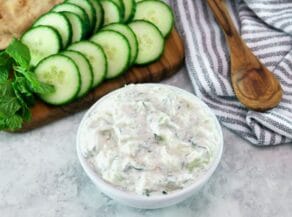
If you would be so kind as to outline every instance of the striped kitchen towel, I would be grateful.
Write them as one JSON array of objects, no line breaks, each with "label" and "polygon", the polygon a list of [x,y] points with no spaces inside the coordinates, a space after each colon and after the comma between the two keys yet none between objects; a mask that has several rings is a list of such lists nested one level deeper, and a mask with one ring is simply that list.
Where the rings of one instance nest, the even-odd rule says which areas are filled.
[{"label": "striped kitchen towel", "polygon": [[213,110],[223,125],[247,140],[256,145],[275,145],[292,141],[292,0],[229,0],[229,10],[244,40],[253,51],[261,60],[280,80],[284,93],[283,99],[278,107],[263,113],[248,110],[237,101],[232,88],[230,78],[230,62],[229,55],[224,36],[214,19],[213,15],[209,9],[205,0],[170,0],[168,1],[175,11],[177,26],[185,40],[186,52],[186,66],[193,85],[195,94],[208,104]]}]

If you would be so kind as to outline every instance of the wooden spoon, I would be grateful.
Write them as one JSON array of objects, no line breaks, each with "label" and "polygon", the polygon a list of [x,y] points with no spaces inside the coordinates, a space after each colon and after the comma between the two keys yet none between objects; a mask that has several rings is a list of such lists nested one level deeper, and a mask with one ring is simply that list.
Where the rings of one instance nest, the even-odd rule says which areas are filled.
[{"label": "wooden spoon", "polygon": [[229,48],[231,60],[231,74],[232,86],[239,101],[248,108],[257,111],[264,111],[272,108],[278,105],[282,97],[282,89],[279,82],[276,78],[259,60],[247,46],[237,31],[225,4],[224,0],[207,0],[209,6],[213,12],[215,17],[225,34]]}]

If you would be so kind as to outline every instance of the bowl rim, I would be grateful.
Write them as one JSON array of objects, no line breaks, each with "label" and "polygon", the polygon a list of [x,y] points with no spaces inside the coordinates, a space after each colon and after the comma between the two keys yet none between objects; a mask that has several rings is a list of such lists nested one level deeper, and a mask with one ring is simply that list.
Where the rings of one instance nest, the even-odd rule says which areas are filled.
[{"label": "bowl rim", "polygon": [[[182,189],[174,191],[164,195],[155,195],[148,197],[144,195],[140,195],[134,192],[123,190],[100,177],[89,164],[85,158],[82,154],[80,148],[80,137],[81,131],[88,117],[96,108],[100,104],[107,99],[117,94],[121,91],[131,85],[126,85],[111,92],[105,95],[95,102],[84,115],[80,123],[77,131],[76,142],[77,155],[82,167],[86,173],[90,178],[97,186],[101,191],[107,194],[106,192],[114,192],[122,198],[126,200],[133,200],[146,202],[149,201],[154,202],[158,202],[167,200],[171,200],[182,196],[195,190],[203,184],[210,178],[217,168],[222,157],[224,145],[224,141],[222,129],[220,124],[216,116],[206,103],[193,94],[185,90],[178,87],[166,84],[156,83],[142,83],[140,84],[133,84],[135,85],[153,87],[164,87],[169,88],[189,98],[197,101],[212,117],[215,122],[217,130],[219,131],[219,137],[218,150],[215,157],[206,171],[199,175],[195,181],[186,187]],[[107,191],[105,192],[102,190],[104,189]]]}]

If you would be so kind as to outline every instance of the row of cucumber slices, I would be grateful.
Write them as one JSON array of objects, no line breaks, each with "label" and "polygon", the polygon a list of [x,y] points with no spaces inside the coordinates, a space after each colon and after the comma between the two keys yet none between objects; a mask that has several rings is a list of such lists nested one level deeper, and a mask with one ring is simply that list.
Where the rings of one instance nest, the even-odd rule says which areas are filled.
[{"label": "row of cucumber slices", "polygon": [[39,80],[46,83],[51,84],[55,87],[55,92],[50,94],[40,96],[45,102],[55,105],[60,105],[70,102],[87,94],[91,89],[97,87],[104,79],[112,79],[127,71],[127,69],[133,65],[145,65],[156,60],[162,55],[165,44],[165,37],[167,37],[173,26],[173,14],[169,6],[163,2],[158,0],[146,0],[142,1],[132,0],[68,0],[56,6],[50,11],[39,18],[33,25],[22,37],[21,41],[29,47],[31,55],[31,64]]}]

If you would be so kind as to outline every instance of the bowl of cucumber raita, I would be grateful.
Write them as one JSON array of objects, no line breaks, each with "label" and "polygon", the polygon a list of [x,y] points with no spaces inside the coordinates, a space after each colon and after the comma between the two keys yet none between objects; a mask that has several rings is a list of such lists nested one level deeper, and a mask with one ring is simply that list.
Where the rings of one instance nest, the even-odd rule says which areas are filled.
[{"label": "bowl of cucumber raita", "polygon": [[114,91],[103,97],[93,105],[85,115],[79,127],[77,135],[77,151],[80,162],[85,172],[100,190],[110,197],[123,204],[137,208],[152,209],[170,206],[180,202],[195,194],[209,179],[218,165],[221,158],[223,147],[223,138],[221,128],[215,116],[205,103],[192,94],[179,88],[162,84],[132,84]]},{"label": "bowl of cucumber raita", "polygon": [[103,81],[113,79],[126,72],[132,65],[147,65],[159,59],[163,53],[165,45],[165,41],[172,30],[174,22],[173,13],[170,7],[162,1],[156,0],[136,1],[138,0],[67,0],[62,3],[57,5],[37,19],[30,28],[22,35],[21,40],[29,49],[31,57],[30,62],[39,81],[54,86],[55,91],[51,93],[40,94],[40,98],[45,102],[52,105],[61,105],[66,104],[86,95],[90,91],[99,86]]}]

